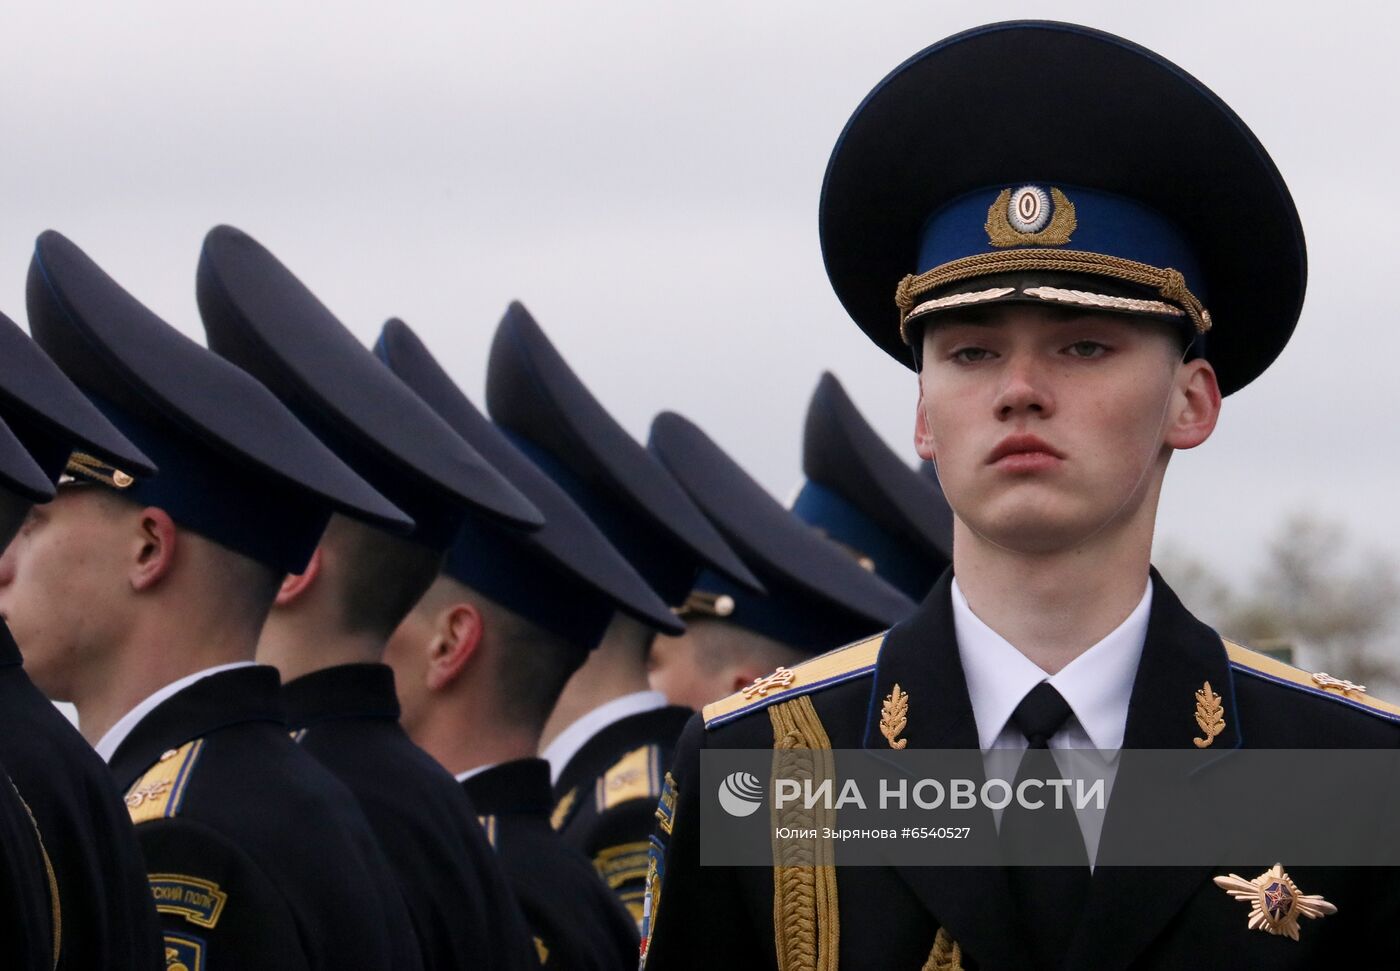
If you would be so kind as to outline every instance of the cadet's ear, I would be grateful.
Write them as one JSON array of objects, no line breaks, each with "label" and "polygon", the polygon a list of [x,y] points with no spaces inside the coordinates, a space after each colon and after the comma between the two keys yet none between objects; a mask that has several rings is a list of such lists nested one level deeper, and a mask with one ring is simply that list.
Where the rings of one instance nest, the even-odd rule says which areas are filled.
[{"label": "cadet's ear", "polygon": [[1216,375],[1212,366],[1203,359],[1195,359],[1182,365],[1177,373],[1175,393],[1176,403],[1164,437],[1165,444],[1174,449],[1187,449],[1196,447],[1206,441],[1212,433],[1218,420],[1222,402]]},{"label": "cadet's ear", "polygon": [[914,433],[915,450],[920,457],[927,461],[935,461],[934,446],[925,408],[924,393],[921,373],[918,377],[918,396],[916,406],[916,417]]},{"label": "cadet's ear", "polygon": [[480,645],[484,630],[483,618],[478,608],[472,603],[460,602],[450,605],[440,613],[433,637],[429,645],[427,685],[430,690],[440,690],[452,684],[461,673]]},{"label": "cadet's ear", "polygon": [[177,540],[175,524],[167,512],[157,507],[146,507],[140,511],[137,520],[137,533],[133,546],[134,555],[129,572],[129,578],[133,591],[144,591],[156,587],[170,570],[175,560]]},{"label": "cadet's ear", "polygon": [[300,574],[288,574],[284,578],[275,599],[276,606],[284,606],[298,599],[318,578],[322,567],[322,547],[318,545],[314,551],[305,569]]}]

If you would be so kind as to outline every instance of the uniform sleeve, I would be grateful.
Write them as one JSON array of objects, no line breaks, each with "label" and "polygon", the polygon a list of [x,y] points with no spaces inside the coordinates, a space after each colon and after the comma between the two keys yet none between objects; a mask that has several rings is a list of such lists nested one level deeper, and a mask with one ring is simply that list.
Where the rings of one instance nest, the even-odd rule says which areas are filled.
[{"label": "uniform sleeve", "polygon": [[28,971],[51,971],[58,957],[53,953],[57,935],[61,927],[61,910],[46,850],[27,808],[7,777],[0,770],[0,959],[0,966]]},{"label": "uniform sleeve", "polygon": [[252,858],[216,831],[189,819],[170,819],[138,825],[137,832],[147,866],[149,887],[156,904],[163,941],[166,967],[172,971],[204,971],[208,968],[278,967],[296,971],[311,968],[290,903]]},{"label": "uniform sleeve", "polygon": [[771,950],[771,944],[755,940],[755,932],[740,905],[740,892],[732,868],[699,866],[701,842],[698,787],[701,753],[707,737],[699,715],[692,718],[683,732],[656,811],[656,823],[651,840],[643,913],[642,966],[647,971],[720,968]]}]

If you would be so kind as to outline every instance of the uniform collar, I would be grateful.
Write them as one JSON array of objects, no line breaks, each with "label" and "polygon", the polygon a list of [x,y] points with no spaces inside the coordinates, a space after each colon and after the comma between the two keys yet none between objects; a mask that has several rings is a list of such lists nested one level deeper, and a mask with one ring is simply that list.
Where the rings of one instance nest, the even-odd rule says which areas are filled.
[{"label": "uniform collar", "polygon": [[667,698],[660,692],[647,690],[627,694],[600,705],[574,721],[540,752],[541,758],[549,763],[551,782],[556,782],[567,765],[585,744],[601,730],[625,717],[665,707]]},{"label": "uniform collar", "polygon": [[470,776],[462,784],[473,804],[482,815],[519,815],[534,816],[546,821],[553,808],[553,800],[550,787],[548,762],[539,758],[526,758],[503,762]]},{"label": "uniform collar", "polygon": [[320,722],[346,718],[370,718],[397,721],[400,715],[392,669],[382,663],[341,664],[312,672],[284,684],[280,692],[289,727],[295,729],[309,727]]},{"label": "uniform collar", "polygon": [[108,762],[121,790],[125,790],[166,751],[229,726],[264,721],[281,727],[284,721],[278,696],[279,678],[275,668],[249,663],[239,663],[204,670],[167,687],[139,707],[146,710],[116,747]]},{"label": "uniform collar", "polygon": [[139,703],[119,719],[94,746],[96,753],[110,764],[115,754],[132,731],[143,719],[165,701],[188,687],[205,678],[224,672],[256,665],[251,661],[240,661],[206,668],[185,676],[158,689]]},{"label": "uniform collar", "polygon": [[669,758],[686,723],[696,714],[692,709],[671,704],[623,717],[595,732],[555,775],[554,791],[560,797],[570,789],[583,785],[590,786],[628,753],[645,746],[657,746],[663,763]]},{"label": "uniform collar", "polygon": [[22,655],[6,622],[0,618],[0,667],[22,665]]},{"label": "uniform collar", "polygon": [[[981,750],[1006,746],[1009,719],[1026,694],[1040,682],[1048,680],[1068,702],[1090,747],[1110,752],[1122,747],[1131,693],[1146,638],[1154,588],[1149,577],[1144,594],[1130,614],[1115,629],[1055,674],[1050,676],[974,614],[954,578],[951,584],[951,602],[957,647],[975,717]],[[1061,732],[1056,735],[1056,741],[1070,733]]]}]

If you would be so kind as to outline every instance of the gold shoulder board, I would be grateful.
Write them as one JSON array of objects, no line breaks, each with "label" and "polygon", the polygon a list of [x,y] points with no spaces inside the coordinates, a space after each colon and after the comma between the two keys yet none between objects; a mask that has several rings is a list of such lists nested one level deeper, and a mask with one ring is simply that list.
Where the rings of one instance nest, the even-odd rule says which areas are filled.
[{"label": "gold shoulder board", "polygon": [[198,738],[165,753],[125,794],[126,809],[133,823],[144,823],[154,819],[168,819],[179,812],[200,752],[204,747],[204,739]]},{"label": "gold shoulder board", "polygon": [[885,633],[830,651],[788,669],[782,668],[727,697],[704,707],[703,718],[706,728],[714,728],[750,712],[768,707],[777,702],[816,691],[873,672]]},{"label": "gold shoulder board", "polygon": [[1227,639],[1222,638],[1232,665],[1255,676],[1362,710],[1393,721],[1400,721],[1400,705],[1378,699],[1367,695],[1363,686],[1321,673],[1312,673],[1299,669],[1268,656],[1248,649]]},{"label": "gold shoulder board", "polygon": [[553,830],[559,830],[568,820],[575,804],[578,793],[578,788],[574,787],[564,794],[557,802],[551,814],[550,823]]},{"label": "gold shoulder board", "polygon": [[654,803],[661,793],[661,754],[658,746],[649,744],[630,751],[620,759],[597,780],[595,787],[595,801],[599,811],[606,811],[620,804],[639,799]]}]

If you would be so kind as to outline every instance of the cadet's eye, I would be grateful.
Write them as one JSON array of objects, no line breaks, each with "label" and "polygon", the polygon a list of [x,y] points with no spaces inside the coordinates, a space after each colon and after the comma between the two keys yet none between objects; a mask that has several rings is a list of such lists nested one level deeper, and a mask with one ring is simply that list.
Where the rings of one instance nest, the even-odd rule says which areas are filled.
[{"label": "cadet's eye", "polygon": [[955,349],[949,354],[949,358],[956,363],[965,364],[970,364],[986,360],[992,356],[992,352],[984,348],[972,346]]},{"label": "cadet's eye", "polygon": [[1107,346],[1095,340],[1081,340],[1073,343],[1066,348],[1066,352],[1071,356],[1083,359],[1091,359],[1103,356],[1108,350]]}]

